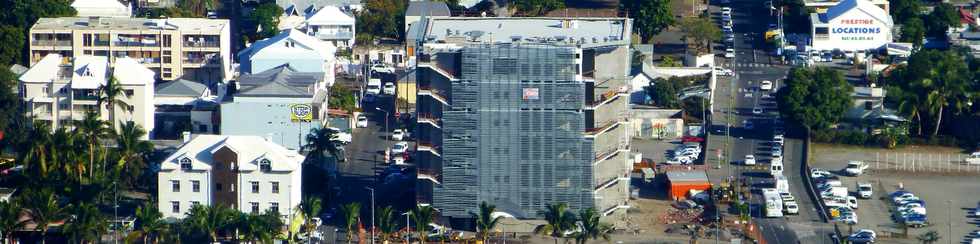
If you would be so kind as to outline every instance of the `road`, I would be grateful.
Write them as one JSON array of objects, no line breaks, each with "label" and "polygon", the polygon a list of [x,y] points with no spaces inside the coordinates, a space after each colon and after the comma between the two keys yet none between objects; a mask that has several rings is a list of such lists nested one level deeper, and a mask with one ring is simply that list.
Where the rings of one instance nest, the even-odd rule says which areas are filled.
[{"label": "road", "polygon": [[[770,22],[769,11],[759,1],[735,0],[729,5],[733,10],[735,59],[720,59],[722,66],[734,70],[737,76],[719,79],[714,93],[715,99],[711,131],[713,135],[709,141],[709,150],[721,150],[723,157],[713,159],[728,168],[729,175],[745,181],[752,189],[750,200],[752,214],[767,243],[830,243],[827,225],[822,223],[812,199],[807,196],[800,173],[803,153],[803,143],[797,139],[787,138],[783,151],[784,173],[789,182],[791,194],[796,198],[801,210],[799,215],[782,218],[764,218],[762,209],[763,203],[760,188],[774,187],[774,182],[768,171],[768,164],[772,154],[772,141],[774,122],[778,115],[774,94],[759,89],[759,83],[764,80],[772,81],[777,89],[782,85],[781,81],[790,67],[779,64],[776,59],[769,58],[762,35]],[[757,161],[757,166],[742,166],[746,155],[753,155]],[[753,108],[760,108],[764,111],[759,114],[753,113]],[[717,8],[712,8],[716,18],[720,19]]]}]

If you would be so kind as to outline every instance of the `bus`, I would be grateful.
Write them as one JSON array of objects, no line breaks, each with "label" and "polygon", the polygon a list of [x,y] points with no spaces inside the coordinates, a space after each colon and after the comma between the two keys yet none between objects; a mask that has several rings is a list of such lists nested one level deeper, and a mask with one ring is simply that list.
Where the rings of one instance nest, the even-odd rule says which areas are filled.
[{"label": "bus", "polygon": [[783,217],[783,205],[782,200],[778,192],[775,188],[762,188],[763,198],[765,201],[765,207],[764,211],[765,217],[772,218]]}]

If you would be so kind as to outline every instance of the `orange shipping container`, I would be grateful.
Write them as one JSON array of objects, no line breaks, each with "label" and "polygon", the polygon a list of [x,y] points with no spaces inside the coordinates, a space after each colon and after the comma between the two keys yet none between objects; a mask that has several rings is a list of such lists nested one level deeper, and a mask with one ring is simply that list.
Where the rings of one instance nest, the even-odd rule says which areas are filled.
[{"label": "orange shipping container", "polygon": [[679,199],[684,199],[687,197],[687,193],[691,190],[698,190],[703,191],[708,190],[712,187],[705,172],[700,170],[698,171],[670,171],[666,173],[667,179],[669,183],[669,193],[672,199],[678,200]]}]

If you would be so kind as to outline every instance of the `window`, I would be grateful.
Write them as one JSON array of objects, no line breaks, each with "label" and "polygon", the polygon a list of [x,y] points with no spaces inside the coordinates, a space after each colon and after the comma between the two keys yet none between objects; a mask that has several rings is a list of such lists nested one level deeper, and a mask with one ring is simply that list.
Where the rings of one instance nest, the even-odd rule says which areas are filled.
[{"label": "window", "polygon": [[272,182],[271,183],[272,193],[279,193],[279,182],[274,182],[276,181]]},{"label": "window", "polygon": [[195,192],[200,192],[200,181],[194,180],[191,181],[192,185],[192,191]]},{"label": "window", "polygon": [[259,213],[259,203],[257,202],[250,202],[251,208],[251,213]]},{"label": "window", "polygon": [[215,187],[216,188],[216,192],[218,192],[222,191],[222,185],[221,183],[217,183]]},{"label": "window", "polygon": [[179,213],[180,211],[180,205],[178,201],[171,201],[172,209],[172,213]]},{"label": "window", "polygon": [[251,184],[252,193],[259,193],[259,182],[255,181],[252,181]]},{"label": "window", "polygon": [[279,204],[276,202],[271,202],[270,205],[269,210],[273,211],[278,213],[279,211]]},{"label": "window", "polygon": [[267,172],[271,171],[271,164],[270,160],[266,159],[262,159],[260,162],[260,170],[263,172]]},{"label": "window", "polygon": [[177,180],[171,180],[172,190],[172,192],[180,192],[180,182]]},{"label": "window", "polygon": [[864,104],[865,110],[872,110],[874,106],[872,105],[874,105],[872,101],[865,101],[865,106]]},{"label": "window", "polygon": [[164,47],[171,47],[172,38],[171,35],[162,35],[161,40],[163,48]]},{"label": "window", "polygon": [[192,166],[191,161],[189,158],[185,157],[180,160],[180,165],[182,170],[192,170]]},{"label": "window", "polygon": [[191,202],[191,206],[198,205],[201,203],[198,201],[191,201],[190,204]]},{"label": "window", "polygon": [[200,125],[199,126],[199,130],[197,131],[202,132],[207,132],[207,125],[202,125],[204,124]]},{"label": "window", "polygon": [[135,95],[134,94],[134,90],[132,89],[126,89],[125,88],[124,93],[127,97]]}]

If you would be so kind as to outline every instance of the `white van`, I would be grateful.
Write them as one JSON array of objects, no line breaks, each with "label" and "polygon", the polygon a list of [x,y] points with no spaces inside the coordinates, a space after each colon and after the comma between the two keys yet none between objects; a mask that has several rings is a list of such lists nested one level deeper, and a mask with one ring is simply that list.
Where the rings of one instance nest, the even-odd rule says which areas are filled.
[{"label": "white van", "polygon": [[366,93],[374,95],[378,95],[381,91],[381,80],[379,79],[373,78],[368,80],[368,83],[366,87]]},{"label": "white van", "polygon": [[775,157],[771,160],[770,165],[770,174],[774,177],[783,175],[783,165],[781,157]]},{"label": "white van", "polygon": [[784,193],[782,192],[788,193],[790,192],[788,180],[786,177],[780,174],[775,176],[775,188],[777,192]]}]

